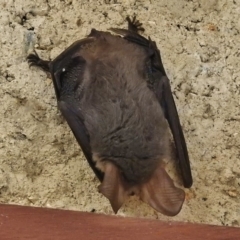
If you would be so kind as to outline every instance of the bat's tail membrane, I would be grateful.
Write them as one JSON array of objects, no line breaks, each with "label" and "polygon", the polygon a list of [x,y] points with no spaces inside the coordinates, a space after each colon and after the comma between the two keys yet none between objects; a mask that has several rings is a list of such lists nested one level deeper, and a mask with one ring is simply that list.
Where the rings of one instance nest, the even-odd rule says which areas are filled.
[{"label": "bat's tail membrane", "polygon": [[149,205],[156,210],[161,213],[168,216],[173,216],[177,215],[180,211],[185,198],[185,194],[183,190],[174,186],[173,180],[172,180],[163,167],[159,166],[151,177],[148,182],[144,183],[140,188],[140,198]]}]

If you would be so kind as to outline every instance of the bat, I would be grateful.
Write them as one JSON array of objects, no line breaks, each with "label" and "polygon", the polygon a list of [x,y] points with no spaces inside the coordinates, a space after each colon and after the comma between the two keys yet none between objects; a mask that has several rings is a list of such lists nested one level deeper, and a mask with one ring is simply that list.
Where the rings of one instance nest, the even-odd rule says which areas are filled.
[{"label": "bat", "polygon": [[[165,215],[174,216],[180,212],[185,198],[185,192],[180,188],[176,187],[164,167],[164,159],[174,159],[179,165],[184,187],[190,188],[193,182],[187,148],[175,103],[171,90],[170,83],[163,66],[160,54],[155,42],[142,36],[138,33],[145,30],[135,16],[131,19],[126,17],[128,24],[128,29],[111,28],[111,33],[92,29],[90,34],[85,38],[75,42],[52,61],[47,61],[40,58],[36,52],[28,55],[27,59],[30,66],[35,66],[51,74],[59,109],[66,120],[81,148],[89,164],[100,181],[99,190],[110,202],[113,210],[116,214],[129,195],[134,194],[157,211]],[[169,129],[171,130],[177,155],[172,154],[174,149],[170,143],[171,138]]]}]

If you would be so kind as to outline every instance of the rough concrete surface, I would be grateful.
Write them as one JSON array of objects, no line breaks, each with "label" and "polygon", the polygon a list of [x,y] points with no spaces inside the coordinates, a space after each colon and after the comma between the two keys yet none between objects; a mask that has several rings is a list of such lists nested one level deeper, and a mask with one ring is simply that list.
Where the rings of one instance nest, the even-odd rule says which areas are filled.
[{"label": "rough concrete surface", "polygon": [[93,27],[100,30],[106,30],[111,27],[126,27],[125,16],[136,14],[146,29],[145,34],[156,41],[161,51],[163,61],[169,77],[188,145],[194,181],[193,187],[189,190],[182,210],[178,216],[169,218],[157,213],[151,208],[134,197],[130,198],[120,210],[118,215],[145,217],[158,219],[207,223],[222,225],[240,226],[240,100],[239,96],[240,86],[240,0],[125,0],[89,0],[0,0],[0,60],[0,122],[0,202],[98,212],[113,214],[109,202],[97,192],[98,181],[89,167],[65,121],[57,110],[54,90],[51,81],[45,73],[35,68],[29,69],[26,59],[27,54],[35,48],[42,58],[53,59],[74,41],[87,35]]}]

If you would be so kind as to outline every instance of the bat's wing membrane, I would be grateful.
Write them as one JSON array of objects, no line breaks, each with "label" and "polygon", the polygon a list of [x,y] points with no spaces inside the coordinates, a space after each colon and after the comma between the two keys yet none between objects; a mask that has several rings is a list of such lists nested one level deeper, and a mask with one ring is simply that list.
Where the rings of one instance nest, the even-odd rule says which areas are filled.
[{"label": "bat's wing membrane", "polygon": [[179,118],[175,103],[173,97],[170,86],[169,79],[165,76],[161,78],[159,86],[158,91],[161,91],[163,95],[162,98],[162,106],[164,109],[165,116],[168,122],[173,135],[179,161],[179,164],[182,175],[183,181],[183,183],[186,188],[190,188],[193,182],[192,177],[187,147],[182,129]]},{"label": "bat's wing membrane", "polygon": [[[64,83],[64,81],[68,81],[68,77],[70,80],[70,82],[75,82],[77,87],[81,84],[85,68],[86,62],[79,54],[75,54],[77,53],[88,44],[91,44],[95,39],[90,37],[82,40],[78,41],[73,44],[57,57],[50,65],[50,69],[52,76],[53,81],[56,95],[58,102],[58,106],[63,115],[72,131],[80,146],[89,164],[100,181],[104,180],[103,179],[103,173],[95,167],[95,162],[93,161],[92,154],[88,132],[85,126],[82,114],[80,109],[75,106],[77,105],[71,104],[71,98],[62,96],[61,91],[62,86]],[[63,76],[61,75],[66,73],[67,75]],[[70,78],[77,78],[78,79],[72,79]]]},{"label": "bat's wing membrane", "polygon": [[89,164],[100,181],[104,180],[103,179],[103,173],[95,167],[95,164],[92,158],[92,154],[89,137],[88,134],[86,127],[84,126],[84,122],[80,111],[76,109],[75,109],[67,103],[63,101],[59,101],[58,104],[59,108],[71,129],[81,148]]}]

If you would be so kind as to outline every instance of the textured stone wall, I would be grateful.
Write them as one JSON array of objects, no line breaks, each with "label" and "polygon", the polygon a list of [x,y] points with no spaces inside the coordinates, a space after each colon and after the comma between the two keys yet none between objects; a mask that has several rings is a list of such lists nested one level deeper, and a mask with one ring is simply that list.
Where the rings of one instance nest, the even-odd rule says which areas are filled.
[{"label": "textured stone wall", "polygon": [[[74,41],[87,35],[93,27],[100,30],[106,30],[111,27],[126,27],[125,16],[136,14],[146,29],[145,34],[156,41],[161,51],[163,62],[169,77],[188,145],[195,185],[187,193],[186,201],[180,214],[174,220],[240,226],[240,115],[239,97],[240,85],[240,34],[240,0],[172,0],[140,1],[94,0],[90,1],[64,0],[0,0],[0,60],[0,194],[0,203],[8,203],[101,212],[113,214],[109,203],[97,190],[98,182],[83,156],[72,134],[57,109],[53,86],[47,75],[35,68],[29,69],[26,59],[27,54],[35,48],[42,58],[53,59]],[[169,219],[157,213],[133,196],[119,211],[119,215]]]}]

